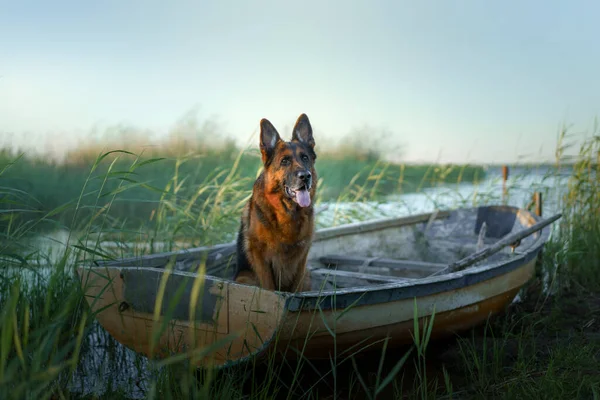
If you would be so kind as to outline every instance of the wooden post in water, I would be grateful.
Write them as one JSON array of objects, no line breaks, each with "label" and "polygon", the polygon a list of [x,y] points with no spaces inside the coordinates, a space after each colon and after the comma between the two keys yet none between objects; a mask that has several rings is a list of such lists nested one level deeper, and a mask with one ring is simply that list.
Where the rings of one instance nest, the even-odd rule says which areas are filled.
[{"label": "wooden post in water", "polygon": [[506,204],[506,200],[507,194],[506,184],[508,177],[509,173],[509,169],[507,165],[503,165],[502,168],[502,200],[503,204]]},{"label": "wooden post in water", "polygon": [[533,196],[535,196],[533,200],[535,205],[535,214],[540,217],[542,216],[543,207],[542,196],[541,192],[535,192]]},{"label": "wooden post in water", "polygon": [[[541,192],[534,192],[531,204],[535,207],[534,212],[537,216],[541,218],[542,216],[543,205],[542,202],[542,196]],[[543,262],[544,250],[542,247],[536,259],[536,263],[540,264],[541,263]]]}]

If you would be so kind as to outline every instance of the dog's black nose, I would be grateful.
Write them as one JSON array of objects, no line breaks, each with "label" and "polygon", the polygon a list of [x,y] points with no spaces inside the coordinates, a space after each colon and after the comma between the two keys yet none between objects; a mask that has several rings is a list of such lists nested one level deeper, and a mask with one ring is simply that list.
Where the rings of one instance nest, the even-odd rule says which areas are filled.
[{"label": "dog's black nose", "polygon": [[301,181],[306,182],[310,180],[311,179],[311,175],[310,171],[302,170],[296,173],[297,176]]}]

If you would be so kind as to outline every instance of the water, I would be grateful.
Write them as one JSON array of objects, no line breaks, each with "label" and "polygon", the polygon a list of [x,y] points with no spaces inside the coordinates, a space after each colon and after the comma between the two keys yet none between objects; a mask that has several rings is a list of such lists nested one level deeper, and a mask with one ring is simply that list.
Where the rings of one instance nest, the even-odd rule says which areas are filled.
[{"label": "water", "polygon": [[[316,218],[318,227],[324,227],[374,218],[405,216],[413,214],[429,212],[439,208],[445,209],[488,204],[502,204],[502,179],[500,169],[493,169],[488,171],[486,179],[478,184],[467,183],[442,185],[415,193],[391,195],[379,202],[322,204]],[[106,381],[110,381],[126,390],[131,398],[140,398],[144,397],[150,372],[146,360],[120,345],[104,332],[96,323],[86,343],[91,346],[84,352],[70,390],[80,393],[103,393],[106,389]],[[566,187],[568,176],[556,176],[545,170],[530,171],[513,169],[507,183],[507,204],[524,208],[530,202],[535,191],[543,192],[544,214],[549,216],[559,211],[560,197]],[[43,279],[49,275],[54,265],[63,257],[68,246],[77,243],[76,237],[63,230],[35,238],[30,243],[31,248],[37,248],[41,256],[38,261],[41,267],[34,269],[15,269],[5,273],[20,274],[27,279]],[[69,263],[76,261],[70,254]]]},{"label": "water", "polygon": [[[502,204],[502,178],[500,169],[489,170],[485,180],[477,184],[468,183],[454,184],[445,184],[435,187],[425,189],[418,193],[412,193],[389,196],[380,202],[358,203],[326,204],[327,209],[317,215],[317,222],[320,228],[363,219],[405,216],[430,212],[436,209],[449,209],[461,207],[468,207],[487,204]],[[568,179],[567,175],[558,176],[550,175],[549,170],[538,170],[528,173],[524,170],[517,169],[511,173],[506,183],[507,193],[506,203],[510,205],[520,207],[526,207],[531,201],[534,192],[538,191],[542,193],[545,215],[551,215],[559,211],[560,197],[564,192]]]}]

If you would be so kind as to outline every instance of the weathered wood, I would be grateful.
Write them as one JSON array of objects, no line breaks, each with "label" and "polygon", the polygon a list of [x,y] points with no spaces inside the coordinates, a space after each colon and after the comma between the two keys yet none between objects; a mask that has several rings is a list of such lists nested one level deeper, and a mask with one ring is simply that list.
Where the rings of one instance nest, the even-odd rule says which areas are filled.
[{"label": "weathered wood", "polygon": [[503,165],[502,168],[502,198],[503,204],[506,204],[507,191],[506,184],[509,174],[509,169],[507,165]]},{"label": "weathered wood", "polygon": [[[321,307],[322,312],[311,310],[287,313],[285,326],[292,326],[296,328],[289,346],[299,350],[293,352],[288,350],[285,357],[292,355],[310,359],[328,359],[335,348],[354,349],[359,342],[361,347],[376,342],[387,343],[389,349],[400,344],[409,345],[413,344],[414,310],[414,296],[398,301],[388,301],[375,306],[367,305],[356,306],[349,302],[343,307],[328,309]],[[530,279],[534,271],[534,264],[530,263],[525,267],[516,269],[496,279],[488,280],[461,290],[443,291],[443,295],[417,296],[419,317],[420,324],[424,318],[431,319],[431,314],[435,311],[431,340],[435,341],[443,337],[454,337],[480,324],[484,324],[490,317],[505,309],[506,305],[511,303],[521,286]],[[278,332],[287,332],[281,328]],[[285,349],[289,348],[286,340]],[[330,333],[333,328],[335,336]],[[400,292],[406,290],[399,287]]]},{"label": "weathered wood", "polygon": [[389,218],[370,221],[362,221],[334,227],[321,229],[315,232],[315,241],[322,240],[329,238],[338,237],[355,234],[381,230],[408,225],[413,225],[419,222],[425,222],[429,221],[433,214],[436,214],[436,219],[441,218],[445,218],[450,215],[450,211],[436,211],[433,213],[428,213],[405,217],[399,218]]},{"label": "weathered wood", "polygon": [[508,179],[509,173],[509,169],[507,165],[503,165],[502,168],[502,173],[503,181],[506,181]]},{"label": "weathered wood", "polygon": [[[365,272],[370,273],[375,275],[386,276],[394,276],[393,272],[395,271],[385,267],[377,267],[371,266],[364,268],[360,265],[351,265],[345,264],[340,267],[346,271],[355,272]],[[339,269],[340,265],[333,267],[334,268]],[[324,265],[320,264],[319,268]],[[331,266],[326,268],[332,268]]]},{"label": "weathered wood", "polygon": [[326,265],[337,265],[341,264],[350,265],[358,265],[368,267],[381,267],[400,270],[418,270],[425,273],[437,271],[446,267],[446,264],[425,262],[412,260],[403,260],[384,258],[375,258],[353,256],[335,255],[329,255],[318,258],[320,262]]},{"label": "weathered wood", "polygon": [[543,209],[542,194],[541,192],[535,192],[534,194],[535,214],[540,217],[542,216]]},{"label": "weathered wood", "polygon": [[[199,277],[195,272],[198,261],[207,257],[215,268],[235,261],[235,244],[134,258],[125,268],[126,259],[78,269],[87,301],[103,327],[120,342],[150,357],[160,357],[192,351],[211,351],[210,356],[197,360],[196,365],[226,367],[258,357],[326,357],[336,350],[350,351],[356,344],[373,340],[394,345],[411,344],[410,330],[414,323],[414,300],[419,301],[419,318],[429,318],[434,310],[441,317],[434,326],[431,338],[452,335],[486,321],[489,316],[505,308],[535,272],[535,260],[548,236],[547,230],[525,237],[553,221],[545,220],[538,224],[532,212],[511,207],[493,207],[482,212],[482,207],[463,209],[445,213],[449,219],[433,214],[328,229],[324,240],[315,242],[319,247],[308,260],[313,277],[312,290],[299,293],[281,293],[232,282],[229,277]],[[474,256],[489,257],[501,243],[514,244],[524,236],[519,257],[501,254],[486,259],[487,268],[432,277],[427,272],[446,272],[450,262],[472,252],[471,263]],[[168,326],[168,333],[161,336],[155,348],[150,342],[158,326]],[[339,253],[334,262],[340,269],[328,269],[318,260]],[[475,249],[478,240],[501,240],[477,253]],[[170,260],[178,262],[173,271],[165,275],[165,267]],[[138,268],[144,263],[156,264],[157,268]],[[86,286],[89,275],[99,280]],[[425,279],[405,279],[412,276]],[[223,267],[218,273],[225,275]]]},{"label": "weathered wood", "polygon": [[523,239],[524,238],[542,229],[548,225],[562,217],[561,212],[545,220],[543,220],[523,230],[508,235],[486,248],[451,264],[446,268],[431,275],[433,276],[459,271],[498,252],[503,248]]},{"label": "weathered wood", "polygon": [[163,268],[167,266],[169,262],[176,262],[176,269],[190,269],[197,265],[205,259],[207,271],[212,270],[219,269],[224,265],[231,261],[231,256],[235,254],[236,250],[235,243],[226,243],[210,247],[202,247],[183,251],[169,252],[126,258],[115,261],[111,260],[98,260],[94,261],[96,266],[103,267],[113,266],[128,267],[134,266],[136,267]]},{"label": "weathered wood", "polygon": [[502,169],[502,204],[506,204],[506,198],[508,194],[508,192],[506,189],[506,182],[508,179],[508,166],[503,164]]},{"label": "weathered wood", "polygon": [[[188,352],[192,349],[214,346],[215,342],[229,338],[223,345],[219,346],[196,362],[207,365],[221,365],[232,360],[237,360],[259,351],[270,340],[281,323],[283,315],[285,297],[271,291],[262,291],[255,286],[237,285],[227,282],[209,279],[205,280],[196,303],[192,302],[193,295],[186,300],[181,300],[175,290],[165,290],[163,302],[156,321],[155,310],[135,309],[127,297],[127,285],[137,286],[143,283],[153,283],[141,289],[140,297],[149,297],[149,303],[153,306],[158,288],[156,284],[163,278],[164,270],[151,268],[131,268],[109,267],[99,271],[80,267],[77,271],[89,305],[98,313],[96,317],[100,323],[112,336],[128,347],[149,357],[163,358],[173,354]],[[164,305],[179,300],[176,306],[186,310],[194,304],[200,309],[205,308],[204,300],[211,296],[214,301],[208,311],[209,319],[180,319],[165,309]],[[178,279],[177,285],[192,286],[196,278],[195,274],[177,271],[168,278],[167,285],[173,278]],[[146,275],[146,280],[133,280],[128,283],[129,272]]]},{"label": "weathered wood", "polygon": [[311,270],[311,274],[326,276],[337,276],[342,277],[353,278],[367,281],[390,282],[397,282],[410,281],[413,279],[407,278],[401,278],[389,276],[352,272],[344,270],[338,270],[322,268],[319,268]]}]

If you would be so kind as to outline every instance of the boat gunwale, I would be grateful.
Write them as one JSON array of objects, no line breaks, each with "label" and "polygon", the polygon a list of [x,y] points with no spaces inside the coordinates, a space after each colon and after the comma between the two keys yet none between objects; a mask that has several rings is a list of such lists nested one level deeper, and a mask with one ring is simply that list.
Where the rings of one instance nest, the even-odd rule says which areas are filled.
[{"label": "boat gunwale", "polygon": [[[322,228],[316,231],[312,242],[359,233],[363,233],[368,232],[414,224],[427,221],[435,214],[435,219],[448,217],[454,210],[436,210],[432,212],[399,217],[382,218],[365,221],[359,221],[332,227]],[[93,260],[92,262],[97,267],[115,266],[128,267],[122,264],[128,264],[145,260],[157,260],[168,259],[173,256],[180,257],[189,257],[201,253],[208,252],[220,249],[226,250],[236,246],[236,241],[226,242],[214,245],[197,247],[186,249],[139,256],[135,256],[111,260]]]},{"label": "boat gunwale", "polygon": [[428,213],[424,213],[401,217],[382,218],[365,221],[358,221],[338,226],[323,228],[316,231],[313,241],[317,241],[349,235],[368,232],[414,224],[429,221],[434,216],[433,220],[445,218],[449,217],[454,210],[438,210]]}]

